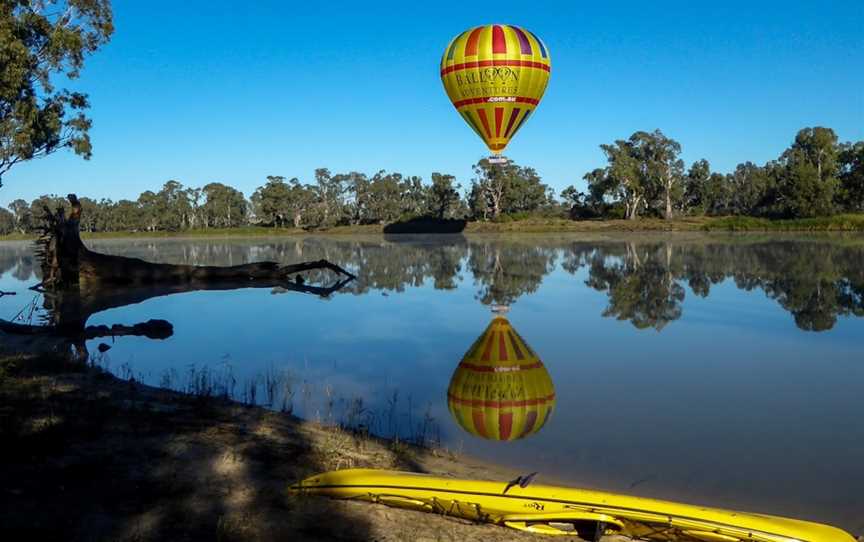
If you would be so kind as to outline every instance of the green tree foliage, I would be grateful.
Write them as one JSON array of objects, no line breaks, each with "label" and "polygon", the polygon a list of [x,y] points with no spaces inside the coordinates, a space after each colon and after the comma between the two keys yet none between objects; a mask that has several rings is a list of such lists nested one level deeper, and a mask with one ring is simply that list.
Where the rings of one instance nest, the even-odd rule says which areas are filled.
[{"label": "green tree foliage", "polygon": [[205,227],[228,228],[238,227],[247,224],[248,205],[244,196],[239,190],[221,183],[215,182],[203,186],[202,191],[206,200],[202,208]]},{"label": "green tree foliage", "polygon": [[312,188],[301,184],[298,179],[292,178],[287,184],[283,176],[267,176],[267,185],[257,188],[251,199],[253,211],[260,222],[264,224],[283,228],[289,224],[296,228],[304,227],[304,215],[314,202],[315,194]]},{"label": "green tree foliage", "polygon": [[406,209],[406,202],[402,200],[403,194],[407,195],[408,189],[407,185],[403,182],[402,175],[398,173],[388,173],[384,171],[378,171],[370,181],[368,188],[368,198],[366,206],[368,221],[382,224],[392,222],[401,216]]},{"label": "green tree foliage", "polygon": [[799,130],[791,147],[784,152],[780,159],[782,174],[779,184],[780,209],[788,216],[801,217],[828,215],[834,211],[834,200],[838,185],[839,160],[840,148],[836,134],[829,128],[816,127]]},{"label": "green tree foliage", "polygon": [[864,211],[864,141],[853,143],[847,143],[842,146],[839,156],[839,171],[838,176],[840,183],[840,194],[842,203],[848,210],[860,212]]},{"label": "green tree foliage", "polygon": [[[454,176],[436,172],[427,184],[419,177],[381,170],[370,177],[360,172],[333,173],[324,168],[316,170],[313,185],[273,175],[246,200],[241,192],[221,182],[191,188],[171,179],[157,191],[145,191],[134,201],[83,198],[82,231],[179,231],[204,228],[230,228],[254,224],[266,226],[314,229],[353,224],[385,224],[415,217],[493,219],[511,220],[513,215],[536,213],[582,219],[601,217],[634,219],[643,216],[669,216],[673,214],[744,215],[771,217],[810,217],[841,211],[864,212],[864,142],[840,144],[833,130],[818,127],[802,129],[780,157],[761,166],[745,161],[726,175],[711,170],[708,160],[696,160],[685,172],[680,145],[659,131],[634,133],[630,138],[601,146],[608,164],[584,174],[587,193],[572,185],[561,191],[559,203],[534,169],[516,164],[490,164],[485,158],[474,165],[475,175],[465,198]],[[19,199],[9,204],[16,233],[37,232],[44,205],[55,207],[65,204],[65,199],[44,195],[31,203]]]},{"label": "green tree foliage", "polygon": [[469,197],[469,205],[475,219],[494,219],[501,215],[536,211],[550,204],[550,190],[533,168],[520,166],[512,162],[505,164],[494,164],[483,158],[473,168],[475,173]]},{"label": "green tree foliage", "polygon": [[666,218],[672,218],[674,210],[684,197],[684,163],[679,158],[681,146],[678,142],[666,136],[659,130],[652,132],[637,131],[626,140],[618,140],[611,144],[604,144],[600,146],[606,156],[608,164],[605,169],[596,169],[584,177],[592,193],[623,205],[625,218],[630,219],[638,218],[644,211],[652,207],[660,209]]},{"label": "green tree foliage", "polygon": [[16,223],[14,214],[7,210],[0,207],[0,235],[8,235],[16,231]]},{"label": "green tree foliage", "polygon": [[428,209],[434,216],[440,219],[451,218],[455,217],[458,213],[459,209],[460,196],[459,191],[461,187],[455,183],[456,180],[454,176],[434,172],[431,177],[432,183],[429,189],[428,202]]},{"label": "green tree foliage", "polygon": [[771,207],[771,199],[776,183],[776,177],[773,173],[773,167],[760,167],[750,162],[746,162],[736,166],[735,171],[726,177],[726,191],[725,206],[729,214],[758,216],[765,214]]},{"label": "green tree foliage", "polygon": [[346,210],[345,200],[347,188],[341,175],[334,177],[328,169],[324,168],[315,169],[315,178],[316,184],[314,188],[316,196],[315,222],[317,226],[328,227],[341,224]]},{"label": "green tree foliage", "polygon": [[584,178],[589,184],[590,191],[616,202],[620,202],[624,207],[624,216],[628,219],[636,219],[647,206],[650,187],[647,171],[642,168],[638,152],[633,143],[629,141],[618,140],[611,144],[605,144],[600,146],[607,158],[608,166],[602,170],[594,170]]},{"label": "green tree foliage", "polygon": [[5,0],[0,3],[0,56],[2,63],[0,74],[0,177],[17,163],[50,154],[62,148],[69,148],[86,159],[91,156],[91,145],[88,133],[91,122],[84,113],[89,105],[86,94],[55,87],[56,80],[70,81],[78,77],[86,57],[108,41],[113,32],[112,11],[108,0],[43,0],[39,1]]},{"label": "green tree foliage", "polygon": [[631,220],[651,211],[669,218],[675,212],[715,215],[740,215],[795,218],[827,215],[839,210],[864,211],[864,142],[840,144],[832,129],[820,127],[800,129],[792,144],[779,158],[761,166],[748,161],[737,165],[733,172],[725,175],[711,171],[708,160],[696,160],[684,174],[684,163],[678,158],[682,146],[657,130],[650,132],[636,132],[629,138],[600,146],[607,158],[607,167],[592,170],[583,177],[601,213],[614,218],[617,206],[623,207],[623,216]]},{"label": "green tree foliage", "polygon": [[684,185],[683,208],[695,214],[705,214],[708,204],[712,199],[710,191],[711,174],[711,170],[709,162],[703,158],[692,163],[684,178]]},{"label": "green tree foliage", "polygon": [[20,233],[24,234],[32,230],[35,224],[33,215],[29,204],[24,199],[15,199],[8,207],[13,214],[15,226],[15,230]]}]

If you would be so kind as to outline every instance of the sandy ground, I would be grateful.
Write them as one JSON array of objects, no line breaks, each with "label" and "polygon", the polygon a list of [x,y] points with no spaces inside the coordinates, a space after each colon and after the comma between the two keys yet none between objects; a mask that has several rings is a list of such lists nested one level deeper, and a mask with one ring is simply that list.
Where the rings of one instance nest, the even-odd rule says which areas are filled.
[{"label": "sandy ground", "polygon": [[363,503],[286,495],[288,484],[315,473],[337,468],[380,467],[486,479],[511,480],[516,473],[452,454],[412,448],[301,421],[292,416],[213,398],[194,397],[123,381],[107,373],[47,356],[0,356],[0,510],[0,540],[287,540],[470,541],[531,540],[544,538],[489,525],[477,525],[457,519]]}]

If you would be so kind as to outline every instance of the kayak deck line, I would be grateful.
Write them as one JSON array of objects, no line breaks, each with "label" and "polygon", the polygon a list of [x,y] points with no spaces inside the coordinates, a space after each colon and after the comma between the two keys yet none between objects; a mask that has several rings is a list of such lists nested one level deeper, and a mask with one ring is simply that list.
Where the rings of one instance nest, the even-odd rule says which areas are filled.
[{"label": "kayak deck line", "polygon": [[[435,492],[463,495],[478,496],[553,503],[599,513],[627,512],[647,515],[644,521],[659,522],[665,521],[671,523],[682,520],[691,521],[702,524],[708,524],[727,529],[744,531],[750,533],[750,539],[755,534],[763,536],[777,537],[792,542],[817,542],[799,538],[791,538],[786,535],[764,531],[747,529],[731,524],[691,517],[654,512],[649,510],[615,506],[598,506],[593,503],[582,502],[534,496],[521,496],[463,490],[436,488]],[[371,490],[375,489],[420,491],[429,492],[430,488],[395,485],[337,484],[315,486],[314,489],[362,489]],[[405,498],[397,494],[383,494],[368,490],[365,495],[360,495],[346,498],[346,500],[354,499],[366,496],[379,497],[383,496]],[[431,498],[440,507],[439,511],[446,515],[449,511],[438,503],[437,499]],[[479,510],[483,506],[473,503],[462,503],[471,504]],[[524,513],[525,517],[544,514]],[[495,513],[482,513],[488,517],[493,517]],[[452,501],[451,510],[453,505],[458,506],[459,501]],[[746,513],[740,513],[744,515],[751,515]]]},{"label": "kayak deck line", "polygon": [[601,535],[619,533],[635,538],[669,542],[689,540],[703,542],[856,542],[848,533],[831,526],[795,519],[609,493],[601,491],[534,484],[530,488],[514,487],[512,492],[505,493],[506,482],[457,479],[417,473],[368,469],[348,469],[313,476],[289,487],[289,492],[324,495],[345,500],[360,500],[490,523],[530,532],[558,535],[592,533],[586,538],[598,540]]}]

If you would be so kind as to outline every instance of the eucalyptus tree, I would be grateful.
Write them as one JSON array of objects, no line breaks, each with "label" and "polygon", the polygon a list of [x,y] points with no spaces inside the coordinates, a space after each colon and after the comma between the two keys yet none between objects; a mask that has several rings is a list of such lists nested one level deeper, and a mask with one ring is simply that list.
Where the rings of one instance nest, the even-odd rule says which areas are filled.
[{"label": "eucalyptus tree", "polygon": [[285,181],[285,176],[267,176],[267,181],[265,185],[257,188],[251,197],[253,211],[258,221],[281,228],[287,223],[289,212],[290,189]]},{"label": "eucalyptus tree", "polygon": [[24,234],[31,230],[34,224],[33,216],[30,205],[24,199],[17,199],[9,204],[8,208],[12,213],[14,218],[15,230],[20,233]]},{"label": "eucalyptus tree", "polygon": [[763,214],[769,211],[770,201],[775,188],[775,179],[771,172],[771,167],[760,167],[748,161],[737,165],[735,171],[726,177],[729,198],[730,212],[737,215],[756,215]]},{"label": "eucalyptus tree", "polygon": [[105,215],[104,206],[91,198],[83,197],[79,200],[82,210],[82,215],[80,221],[80,231],[90,233],[100,231],[105,231]]},{"label": "eucalyptus tree", "polygon": [[549,204],[549,190],[534,168],[520,166],[513,162],[505,164],[495,164],[484,158],[473,166],[475,177],[472,182],[469,204],[477,217],[482,213],[483,218],[495,218],[504,213],[514,213],[535,211]]},{"label": "eucalyptus tree", "polygon": [[701,159],[692,163],[685,176],[684,181],[684,186],[683,205],[685,209],[695,214],[705,214],[709,199],[709,182],[711,178],[711,172],[710,163],[705,159]]},{"label": "eucalyptus tree", "polygon": [[346,213],[351,224],[361,224],[366,223],[369,219],[370,189],[370,182],[368,178],[365,174],[353,171],[346,174],[342,174],[336,175],[336,181],[340,183],[344,188],[348,197],[346,203]]},{"label": "eucalyptus tree", "polygon": [[664,217],[670,220],[673,216],[673,209],[675,202],[681,199],[684,163],[679,157],[681,150],[680,143],[664,135],[658,128],[653,132],[636,132],[630,137],[630,142],[637,151],[637,155],[641,161],[640,169],[648,176],[648,186],[662,193]]},{"label": "eucalyptus tree", "polygon": [[203,221],[203,212],[202,208],[203,204],[203,193],[202,188],[196,188],[190,187],[185,189],[185,198],[188,203],[189,207],[188,227],[191,229],[197,228]]},{"label": "eucalyptus tree", "polygon": [[258,220],[266,224],[278,227],[283,227],[289,224],[296,228],[302,227],[307,210],[314,204],[315,194],[312,188],[301,184],[297,178],[292,178],[288,183],[283,176],[268,176],[266,184],[256,190],[251,199],[253,209]]},{"label": "eucalyptus tree", "polygon": [[180,182],[173,180],[169,180],[163,186],[161,190],[157,193],[157,197],[161,200],[160,203],[162,214],[160,221],[161,229],[172,231],[176,231],[188,228],[192,220],[192,215],[193,209],[189,199],[189,194]]},{"label": "eucalyptus tree", "polygon": [[[598,207],[599,201],[595,199],[592,193],[584,193],[580,191],[572,185],[565,188],[560,194],[562,204],[571,218],[576,219],[592,218],[600,214]],[[601,172],[604,170],[595,170],[595,172]]]},{"label": "eucalyptus tree", "polygon": [[839,160],[840,150],[837,136],[831,128],[813,127],[800,130],[791,146],[782,155],[779,162],[783,166],[779,189],[782,209],[787,215],[797,217],[807,217],[831,214],[834,210],[834,200],[838,187]]},{"label": "eucalyptus tree", "polygon": [[137,202],[123,199],[109,205],[106,211],[105,231],[139,231],[144,229],[144,211]]},{"label": "eucalyptus tree", "polygon": [[316,225],[327,227],[340,224],[344,216],[347,188],[344,183],[344,179],[331,174],[330,169],[320,168],[315,170],[315,184],[314,188],[316,196],[317,216]]},{"label": "eucalyptus tree", "polygon": [[403,178],[400,184],[401,214],[409,216],[419,216],[423,214],[427,211],[428,195],[428,187],[423,184],[421,176],[408,176]]},{"label": "eucalyptus tree", "polygon": [[86,94],[55,86],[57,82],[68,83],[78,77],[84,65],[85,58],[108,41],[114,30],[110,2],[106,0],[46,0],[36,1],[6,0],[0,8],[0,56],[2,63],[0,74],[0,178],[18,163],[50,154],[66,147],[86,159],[90,158],[92,150],[89,134],[91,120],[84,114],[90,103]]},{"label": "eucalyptus tree", "polygon": [[166,211],[164,204],[164,200],[158,196],[155,192],[149,190],[140,194],[137,200],[137,205],[140,209],[138,216],[140,220],[140,227],[145,231],[155,231],[159,229],[161,222],[161,218]]},{"label": "eucalyptus tree", "polygon": [[381,170],[370,179],[368,191],[368,200],[366,206],[369,221],[382,224],[395,221],[405,210],[403,198],[405,194],[405,188],[403,178],[400,173],[391,173]]},{"label": "eucalyptus tree", "polygon": [[647,207],[650,187],[647,171],[634,143],[629,140],[617,140],[611,144],[601,144],[600,148],[605,154],[608,164],[602,175],[596,170],[586,177],[591,191],[620,202],[624,205],[626,219],[633,220],[639,217],[641,212]]},{"label": "eucalyptus tree", "polygon": [[205,218],[205,224],[209,227],[230,228],[245,225],[249,209],[245,197],[239,190],[221,183],[215,182],[203,186],[202,191],[206,199],[202,208]]},{"label": "eucalyptus tree", "polygon": [[847,210],[859,212],[864,211],[864,141],[853,143],[846,143],[842,146],[839,156],[839,178],[841,190],[841,200]]},{"label": "eucalyptus tree", "polygon": [[[15,232],[16,228],[16,224],[15,217],[11,212],[5,209],[0,208],[0,235],[8,235]],[[1,271],[0,275],[2,275]]]},{"label": "eucalyptus tree", "polygon": [[431,176],[432,183],[428,195],[428,202],[427,207],[434,216],[440,219],[451,218],[453,217],[460,201],[459,191],[461,187],[455,183],[456,178],[450,175],[433,172]]}]

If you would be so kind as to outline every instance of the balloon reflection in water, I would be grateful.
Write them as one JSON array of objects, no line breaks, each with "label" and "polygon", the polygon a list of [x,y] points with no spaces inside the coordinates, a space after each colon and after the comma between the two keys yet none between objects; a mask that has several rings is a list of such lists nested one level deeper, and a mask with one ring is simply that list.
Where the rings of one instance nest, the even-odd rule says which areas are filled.
[{"label": "balloon reflection in water", "polygon": [[509,441],[523,438],[540,430],[550,417],[555,404],[555,394],[551,377],[540,359],[515,330],[505,317],[497,314],[486,329],[462,359],[451,380],[448,390],[448,405],[452,416],[462,428],[473,435],[492,440]]}]

